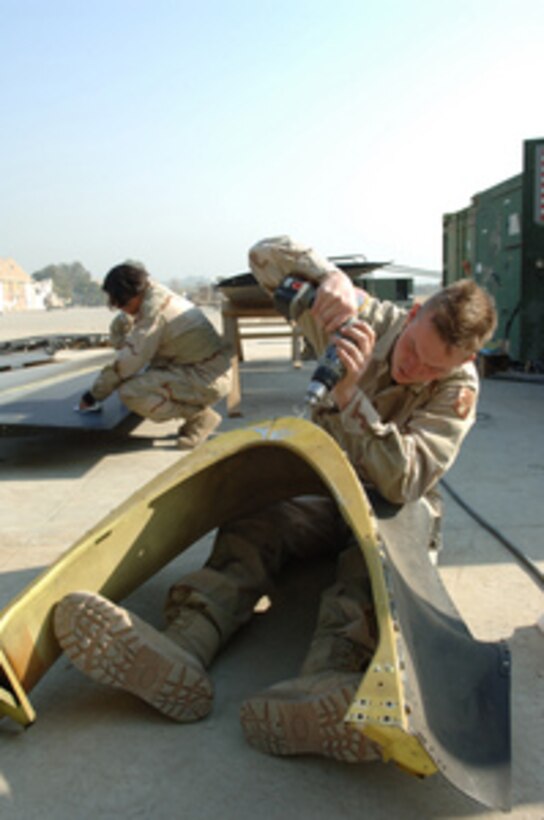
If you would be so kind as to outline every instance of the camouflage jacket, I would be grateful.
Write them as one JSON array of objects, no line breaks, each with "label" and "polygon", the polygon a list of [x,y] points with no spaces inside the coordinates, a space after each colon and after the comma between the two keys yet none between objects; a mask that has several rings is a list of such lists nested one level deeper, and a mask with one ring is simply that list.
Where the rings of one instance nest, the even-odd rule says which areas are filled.
[{"label": "camouflage jacket", "polygon": [[[433,497],[432,489],[456,458],[463,440],[474,422],[479,383],[475,367],[471,362],[454,370],[446,378],[423,384],[401,385],[392,381],[390,369],[391,353],[406,321],[407,311],[391,303],[380,301],[366,294],[359,314],[376,332],[376,342],[371,361],[359,383],[359,389],[346,407],[340,412],[329,397],[325,399],[314,410],[314,420],[331,434],[345,451],[363,482],[375,487],[387,499],[394,503],[404,503],[427,495]],[[331,262],[320,257],[311,249],[295,243],[286,236],[261,241],[250,250],[250,265],[257,279],[264,288],[272,292],[287,274],[298,273],[318,283],[335,267]],[[319,356],[329,341],[308,311],[299,320],[300,326]]]},{"label": "camouflage jacket", "polygon": [[105,366],[91,388],[91,392],[95,399],[102,400],[108,396],[124,381],[147,367],[166,367],[171,368],[201,363],[226,348],[221,337],[201,310],[189,301],[156,282],[149,282],[140,310],[133,320],[123,314],[122,318],[116,317],[111,326],[112,343],[118,352],[113,362]]}]

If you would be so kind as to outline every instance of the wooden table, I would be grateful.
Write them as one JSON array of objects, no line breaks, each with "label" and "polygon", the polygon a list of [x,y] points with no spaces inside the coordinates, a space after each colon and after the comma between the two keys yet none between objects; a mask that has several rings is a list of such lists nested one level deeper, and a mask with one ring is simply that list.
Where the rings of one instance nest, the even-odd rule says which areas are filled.
[{"label": "wooden table", "polygon": [[292,341],[292,362],[294,367],[301,367],[301,349],[302,335],[296,326],[283,317],[272,305],[250,304],[238,305],[230,300],[225,300],[222,307],[223,336],[230,346],[231,350],[232,380],[231,390],[227,398],[227,410],[229,417],[241,416],[241,388],[239,363],[244,360],[242,341],[252,339],[290,337]]}]

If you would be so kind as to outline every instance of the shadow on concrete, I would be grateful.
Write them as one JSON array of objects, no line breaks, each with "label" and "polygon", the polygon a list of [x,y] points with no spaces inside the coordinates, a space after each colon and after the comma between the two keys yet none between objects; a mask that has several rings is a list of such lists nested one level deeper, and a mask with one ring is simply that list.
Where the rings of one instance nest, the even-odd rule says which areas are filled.
[{"label": "shadow on concrete", "polygon": [[[5,572],[1,572],[2,579],[0,601],[0,611],[9,605],[16,596],[36,579],[41,573],[45,571],[48,567],[44,565],[38,565],[31,568]],[[4,721],[1,728],[9,722]]]},{"label": "shadow on concrete", "polygon": [[143,421],[135,416],[130,416],[118,428],[98,432],[93,430],[58,429],[18,431],[0,438],[0,476],[4,475],[6,479],[18,481],[47,479],[54,480],[82,477],[102,459],[108,455],[139,451],[146,451],[151,448],[170,450],[175,448],[177,437],[175,433],[162,433],[157,424],[157,435],[131,435]]}]

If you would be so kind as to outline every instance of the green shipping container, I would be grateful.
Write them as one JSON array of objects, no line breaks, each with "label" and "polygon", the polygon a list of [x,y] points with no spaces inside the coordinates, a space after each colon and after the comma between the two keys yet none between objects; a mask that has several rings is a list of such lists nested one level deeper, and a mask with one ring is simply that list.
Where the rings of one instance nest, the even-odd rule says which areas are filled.
[{"label": "green shipping container", "polygon": [[522,226],[521,207],[522,175],[519,175],[475,196],[473,200],[476,212],[475,229],[475,254],[473,275],[476,281],[490,292],[495,298],[499,322],[494,342],[513,359],[519,359],[521,353],[520,336],[519,306],[521,295],[521,264]]},{"label": "green shipping container", "polygon": [[523,201],[523,209],[522,224],[523,240],[521,264],[522,276],[520,307],[520,343],[521,359],[539,363],[544,369],[544,139],[535,139],[524,142],[524,167],[522,197]]},{"label": "green shipping container", "polygon": [[472,205],[458,212],[444,215],[443,220],[443,285],[446,286],[463,277],[471,275],[474,266],[475,250],[475,207]]},{"label": "green shipping container", "polygon": [[528,368],[544,369],[544,138],[524,141],[524,164],[522,173],[473,196],[470,207],[443,217],[443,283],[446,285],[464,276],[472,276],[493,295],[496,301],[499,321],[497,331],[490,346],[508,354],[511,360],[520,362]]}]

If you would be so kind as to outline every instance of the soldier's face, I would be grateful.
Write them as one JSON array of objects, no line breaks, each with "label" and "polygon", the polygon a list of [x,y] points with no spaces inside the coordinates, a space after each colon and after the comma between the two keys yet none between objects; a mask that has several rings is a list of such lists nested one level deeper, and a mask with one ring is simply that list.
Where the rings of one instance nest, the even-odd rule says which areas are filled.
[{"label": "soldier's face", "polygon": [[405,326],[394,347],[392,358],[392,378],[399,384],[413,384],[426,383],[444,378],[453,370],[465,362],[474,359],[474,355],[458,348],[450,348],[442,340],[432,323],[430,315],[424,312],[419,314],[419,306],[415,306],[410,313]]},{"label": "soldier's face", "polygon": [[143,298],[143,294],[137,294],[126,302],[123,306],[120,307],[120,310],[131,316],[135,316],[138,312],[140,308]]}]

